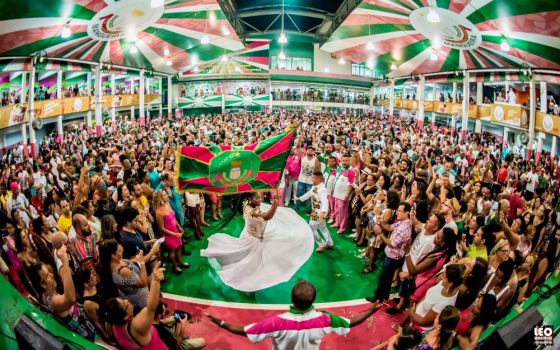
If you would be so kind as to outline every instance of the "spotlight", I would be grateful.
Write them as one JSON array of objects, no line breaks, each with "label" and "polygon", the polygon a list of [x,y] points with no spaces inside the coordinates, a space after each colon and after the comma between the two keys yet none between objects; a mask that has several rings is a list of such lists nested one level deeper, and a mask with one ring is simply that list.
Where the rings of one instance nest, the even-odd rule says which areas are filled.
[{"label": "spotlight", "polygon": [[338,61],[339,64],[344,65],[346,62],[343,57],[340,57],[340,59]]},{"label": "spotlight", "polygon": [[72,32],[69,26],[67,24],[63,29],[61,33],[61,38],[66,39],[70,37],[72,33]]},{"label": "spotlight", "polygon": [[210,38],[209,40],[208,36],[204,35],[201,39],[201,41],[200,39],[201,44],[206,45],[210,43]]},{"label": "spotlight", "polygon": [[286,58],[285,53],[282,51],[281,51],[278,56],[279,59],[281,60],[285,60]]},{"label": "spotlight", "polygon": [[392,70],[396,70],[397,68],[396,64],[392,63],[394,64],[391,64],[390,69]]},{"label": "spotlight", "polygon": [[227,55],[223,55],[221,58],[221,62],[223,63],[227,63],[228,62],[228,58]]},{"label": "spotlight", "polygon": [[325,73],[329,73],[330,71],[330,70],[327,66],[324,70]]},{"label": "spotlight", "polygon": [[427,15],[427,18],[428,22],[433,23],[439,23],[440,21],[440,17],[438,13],[432,9],[431,8]]},{"label": "spotlight", "polygon": [[373,51],[375,47],[372,41],[368,41],[366,45],[366,50],[371,51]]},{"label": "spotlight", "polygon": [[171,66],[172,65],[172,61],[171,60],[167,60],[166,63],[167,66]]},{"label": "spotlight", "polygon": [[284,32],[282,31],[278,40],[278,42],[283,44],[288,42],[288,40]]},{"label": "spotlight", "polygon": [[437,61],[438,59],[438,57],[436,53],[432,53],[430,57],[431,60],[433,61]]},{"label": "spotlight", "polygon": [[130,48],[129,52],[132,54],[136,54],[138,52],[138,48],[137,48],[134,43]]},{"label": "spotlight", "polygon": [[508,52],[510,49],[510,47],[508,43],[504,37],[503,39],[500,46],[502,51]]}]

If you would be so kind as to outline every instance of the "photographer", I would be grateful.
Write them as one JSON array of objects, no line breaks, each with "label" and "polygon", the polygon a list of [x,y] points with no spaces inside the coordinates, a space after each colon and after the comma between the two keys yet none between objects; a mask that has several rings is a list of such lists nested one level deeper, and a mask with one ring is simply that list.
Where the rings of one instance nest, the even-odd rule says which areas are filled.
[{"label": "photographer", "polygon": [[165,302],[160,301],[156,310],[154,318],[153,325],[156,329],[160,338],[167,346],[171,350],[194,350],[203,348],[205,345],[205,340],[202,338],[191,338],[185,335],[185,330],[191,318],[190,314],[183,311],[177,310],[170,316],[168,306]]}]

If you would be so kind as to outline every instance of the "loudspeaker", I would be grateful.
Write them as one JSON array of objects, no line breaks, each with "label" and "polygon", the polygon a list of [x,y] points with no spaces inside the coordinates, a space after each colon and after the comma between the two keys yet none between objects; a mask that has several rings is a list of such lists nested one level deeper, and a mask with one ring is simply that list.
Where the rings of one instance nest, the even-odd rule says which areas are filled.
[{"label": "loudspeaker", "polygon": [[510,322],[500,327],[493,332],[488,339],[481,344],[477,349],[488,350],[506,349],[511,350],[526,350],[535,348],[534,341],[534,327],[543,323],[543,317],[537,310],[535,306],[532,306],[523,312]]},{"label": "loudspeaker", "polygon": [[19,319],[15,326],[14,330],[19,350],[20,349],[47,350],[70,350],[69,346],[63,343],[28,317],[25,315]]}]

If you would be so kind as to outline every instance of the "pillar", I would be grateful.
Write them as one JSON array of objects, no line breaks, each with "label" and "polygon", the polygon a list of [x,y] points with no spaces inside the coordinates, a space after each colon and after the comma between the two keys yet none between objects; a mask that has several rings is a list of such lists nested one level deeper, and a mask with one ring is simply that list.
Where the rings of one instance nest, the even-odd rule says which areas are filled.
[{"label": "pillar", "polygon": [[36,159],[37,154],[36,153],[36,142],[35,131],[32,126],[33,119],[35,118],[34,106],[35,90],[34,90],[36,70],[34,65],[32,64],[30,75],[29,90],[29,101],[28,105],[29,111],[28,115],[29,121],[28,120],[29,126],[29,143],[32,159]]},{"label": "pillar", "polygon": [[29,157],[28,139],[27,134],[27,125],[26,123],[22,123],[21,126],[21,133],[22,137],[23,151],[24,159],[28,159]]},{"label": "pillar", "polygon": [[144,127],[145,123],[145,107],[144,103],[145,99],[145,81],[144,72],[143,68],[140,72],[139,89],[139,125]]},{"label": "pillar", "polygon": [[394,98],[395,98],[394,94],[395,80],[393,79],[390,80],[389,100],[389,114],[390,122],[394,121],[393,120],[394,114]]},{"label": "pillar", "polygon": [[87,96],[91,96],[91,78],[92,80],[91,74],[89,71],[86,76],[86,84]]},{"label": "pillar", "polygon": [[558,137],[553,135],[552,137],[551,154],[551,160],[554,162],[556,158],[557,152],[557,139]]},{"label": "pillar", "polygon": [[[477,92],[476,99],[476,104],[477,106],[482,104],[483,102],[483,82],[476,82],[477,86],[476,91]],[[478,114],[475,121],[475,128],[474,132],[477,133],[481,133],[482,128],[481,119],[480,121]]]},{"label": "pillar", "polygon": [[130,121],[131,125],[134,125],[135,123],[135,109],[134,105],[131,106],[131,110]]},{"label": "pillar", "polygon": [[63,116],[61,115],[60,114],[57,118],[57,141],[61,146],[64,142],[63,127]]},{"label": "pillar", "polygon": [[95,88],[94,90],[95,94],[94,98],[95,100],[95,113],[96,135],[97,137],[101,137],[103,133],[102,107],[101,100],[101,93],[102,88],[101,73],[100,66],[97,66],[95,72]]},{"label": "pillar", "polygon": [[59,99],[63,98],[62,93],[62,87],[63,73],[62,71],[58,71],[57,74],[57,98]]},{"label": "pillar", "polygon": [[168,119],[171,120],[172,120],[172,80],[171,76],[168,76],[167,80],[168,80],[167,96],[168,114]]},{"label": "pillar", "polygon": [[163,116],[163,109],[162,90],[163,85],[162,81],[163,79],[161,76],[159,79],[159,93],[160,97],[159,112],[159,120],[161,123]]},{"label": "pillar", "polygon": [[507,141],[508,137],[509,129],[508,127],[504,127],[503,134],[502,147],[506,147],[504,146],[509,142]]},{"label": "pillar", "polygon": [[26,72],[22,72],[22,80],[20,96],[20,103],[24,103],[26,102],[26,98],[27,96],[25,91],[26,87],[26,80],[27,75]]},{"label": "pillar", "polygon": [[457,102],[457,82],[453,82],[452,89],[452,101],[453,103]]},{"label": "pillar", "polygon": [[464,70],[463,73],[464,77],[463,78],[463,90],[462,113],[462,121],[461,140],[465,141],[467,136],[468,124],[468,111],[469,103],[470,95],[469,97],[470,92],[469,85],[469,74],[467,70]]},{"label": "pillar", "polygon": [[547,111],[547,83],[543,81],[541,81],[540,84],[540,111],[544,113],[548,112]]},{"label": "pillar", "polygon": [[450,131],[451,129],[451,133],[452,135],[455,131],[456,120],[456,116],[457,115],[453,114],[451,116],[451,126]]},{"label": "pillar", "polygon": [[537,136],[537,145],[535,161],[538,163],[542,153],[542,147],[544,138],[546,137],[544,133],[539,132]]},{"label": "pillar", "polygon": [[[114,106],[112,104],[111,109],[111,128],[113,132],[116,130],[116,110]],[[116,81],[115,74],[111,74],[110,78],[111,80],[111,90],[113,95],[117,94],[116,93]]]},{"label": "pillar", "polygon": [[88,136],[91,136],[92,132],[92,111],[88,111],[86,115],[86,123]]},{"label": "pillar", "polygon": [[420,79],[418,91],[418,104],[417,121],[417,125],[418,129],[422,129],[424,126],[424,105],[425,83],[425,76],[421,74]]},{"label": "pillar", "polygon": [[527,160],[531,159],[532,155],[532,150],[535,133],[536,101],[536,95],[535,86],[534,75],[532,75],[529,84],[530,93],[529,100],[529,131],[528,129],[529,138],[527,146],[527,150],[526,157]]}]

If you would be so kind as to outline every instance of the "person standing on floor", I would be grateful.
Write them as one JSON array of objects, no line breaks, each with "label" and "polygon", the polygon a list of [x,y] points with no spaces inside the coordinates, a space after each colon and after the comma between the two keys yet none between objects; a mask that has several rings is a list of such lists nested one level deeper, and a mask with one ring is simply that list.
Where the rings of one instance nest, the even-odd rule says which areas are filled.
[{"label": "person standing on floor", "polygon": [[[377,288],[372,296],[365,298],[371,302],[384,301],[388,299],[390,292],[392,279],[396,270],[403,265],[405,254],[405,247],[411,242],[412,228],[412,224],[410,219],[411,205],[405,202],[400,205],[397,211],[397,215],[396,222],[391,225],[382,224],[382,226],[378,224],[373,228],[376,235],[380,236],[383,241],[386,245],[385,250],[385,257],[383,262],[381,274],[379,278]],[[388,233],[390,237],[385,236]]]},{"label": "person standing on floor", "polygon": [[256,343],[272,337],[273,350],[287,349],[294,350],[318,350],[323,337],[328,334],[347,335],[351,328],[362,323],[381,307],[381,303],[376,303],[367,310],[349,319],[330,313],[315,310],[313,305],[316,295],[316,288],[309,281],[298,281],[292,289],[292,304],[288,312],[245,326],[230,324],[218,318],[208,314],[205,315],[214,323],[232,333],[239,335],[247,336],[251,342]]},{"label": "person standing on floor", "polygon": [[[301,171],[298,180],[298,188],[297,195],[300,196],[309,191],[313,185],[312,181],[312,177],[313,173],[320,170],[320,163],[315,154],[315,151],[313,147],[309,146],[306,150],[306,156],[302,158],[301,165]],[[305,202],[308,214],[311,212],[311,204],[309,200]],[[298,201],[296,201],[295,207],[298,211],[300,204]]]},{"label": "person standing on floor", "polygon": [[341,159],[341,164],[338,168],[334,183],[333,191],[334,203],[334,221],[333,228],[338,228],[337,234],[341,234],[345,232],[347,228],[349,220],[349,197],[353,189],[354,182],[356,175],[355,169],[350,166],[349,162],[350,154],[344,154]]},{"label": "person standing on floor", "polygon": [[[311,212],[309,224],[313,232],[315,240],[319,247],[316,251],[321,252],[326,249],[333,249],[334,245],[327,227],[325,220],[329,211],[329,205],[327,197],[327,192],[323,180],[323,174],[320,172],[315,172],[312,177],[313,187],[306,193],[295,200],[303,201],[311,199],[312,212]],[[320,231],[321,235],[317,232]]]}]

